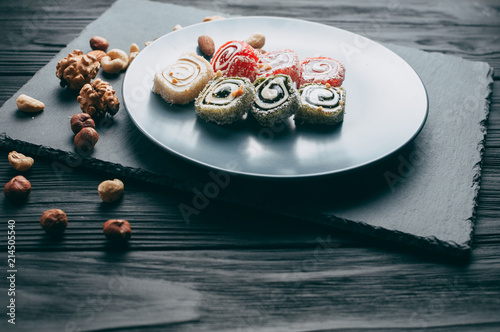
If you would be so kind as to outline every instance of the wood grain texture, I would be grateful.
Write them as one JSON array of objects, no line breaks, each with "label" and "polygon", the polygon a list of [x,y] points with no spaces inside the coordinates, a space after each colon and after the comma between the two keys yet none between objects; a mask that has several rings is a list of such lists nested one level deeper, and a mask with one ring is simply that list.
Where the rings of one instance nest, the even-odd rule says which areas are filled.
[{"label": "wood grain texture", "polygon": [[[126,302],[117,315],[110,315],[113,304],[132,299],[144,304],[132,321],[127,321],[128,331],[166,331],[284,331],[370,330],[495,331],[500,330],[500,226],[500,90],[498,81],[500,70],[500,8],[497,1],[400,1],[316,1],[313,6],[307,1],[222,1],[176,0],[171,3],[238,15],[274,15],[311,20],[356,32],[376,40],[488,62],[496,71],[484,154],[482,178],[472,256],[468,265],[453,265],[431,257],[325,227],[283,217],[262,215],[257,211],[213,203],[188,225],[179,213],[178,205],[186,194],[163,188],[153,188],[125,178],[126,194],[120,203],[109,206],[100,203],[95,190],[99,182],[112,176],[78,168],[60,174],[50,160],[37,160],[34,168],[27,173],[34,189],[28,203],[16,207],[4,199],[0,200],[0,226],[5,229],[7,220],[16,219],[18,263],[25,270],[18,274],[19,303],[18,319],[29,328],[39,321],[39,331],[54,331],[54,326],[74,322],[84,330],[109,330],[111,320],[130,315],[131,302]],[[112,4],[112,0],[100,1],[36,1],[0,2],[0,105],[86,26]],[[118,252],[102,236],[102,221],[121,215],[133,222],[134,234],[130,247]],[[48,239],[37,224],[42,211],[55,205],[65,210],[72,221],[66,235],[60,243]],[[162,311],[150,290],[159,287],[174,300],[184,296],[194,301],[186,303],[184,323],[174,323],[169,314]],[[121,294],[112,293],[111,304],[102,296],[108,289],[100,283],[91,287],[78,287],[118,276],[124,271],[129,279],[129,288]],[[0,184],[17,174],[6,161],[7,151],[0,151]],[[91,311],[82,312],[73,300],[100,311],[90,326]],[[61,307],[65,302],[67,307],[59,314],[45,311],[44,306]],[[3,304],[7,286],[3,271],[0,286]],[[0,321],[1,331],[15,331],[3,317]],[[165,22],[167,33],[177,22]],[[2,263],[7,252],[2,248]],[[156,320],[163,312],[164,321]],[[71,293],[72,300],[63,301]]]}]

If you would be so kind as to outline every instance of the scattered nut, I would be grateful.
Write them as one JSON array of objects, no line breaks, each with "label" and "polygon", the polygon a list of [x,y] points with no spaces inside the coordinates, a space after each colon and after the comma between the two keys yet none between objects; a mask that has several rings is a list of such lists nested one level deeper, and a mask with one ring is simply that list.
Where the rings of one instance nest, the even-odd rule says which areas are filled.
[{"label": "scattered nut", "polygon": [[18,109],[24,112],[32,113],[33,112],[39,112],[43,110],[45,106],[43,102],[40,101],[28,96],[24,94],[21,94],[16,100],[16,104]]},{"label": "scattered nut", "polygon": [[8,159],[11,166],[16,170],[21,172],[26,171],[31,168],[34,162],[34,158],[28,157],[22,154],[15,151],[13,151],[8,154]]},{"label": "scattered nut", "polygon": [[101,65],[103,70],[107,73],[111,74],[115,74],[127,68],[129,59],[127,54],[123,50],[117,49],[111,49],[101,60]]},{"label": "scattered nut", "polygon": [[86,127],[82,129],[75,135],[74,140],[74,144],[77,149],[81,152],[86,153],[90,152],[94,147],[98,140],[98,134],[94,128],[90,127]]},{"label": "scattered nut", "polygon": [[105,52],[101,50],[95,50],[90,52],[89,53],[88,51],[87,56],[93,56],[100,62],[103,57],[106,56],[106,52]]},{"label": "scattered nut", "polygon": [[209,57],[211,57],[215,52],[215,45],[213,39],[207,35],[203,35],[198,38],[198,45],[202,53]]},{"label": "scattered nut", "polygon": [[79,50],[74,50],[72,53],[58,62],[56,69],[56,76],[61,80],[60,84],[63,88],[67,85],[72,89],[79,90],[87,83],[88,83],[97,76],[100,66],[99,62],[95,56],[85,54]]},{"label": "scattered nut", "polygon": [[254,33],[253,35],[246,40],[246,43],[253,47],[253,48],[260,49],[265,45],[265,36],[261,33]]},{"label": "scattered nut", "polygon": [[59,209],[51,209],[44,212],[41,217],[40,222],[41,227],[45,230],[47,234],[54,236],[58,236],[62,234],[65,230],[68,224],[67,216],[66,216],[65,212]]},{"label": "scattered nut", "polygon": [[109,240],[122,241],[127,241],[131,236],[132,231],[131,230],[130,223],[126,220],[122,220],[112,219],[106,221],[103,226],[103,232]]},{"label": "scattered nut", "polygon": [[129,56],[128,65],[133,61],[138,54],[139,54],[140,50],[137,44],[133,43],[130,48],[129,52]]},{"label": "scattered nut", "polygon": [[110,84],[98,78],[90,83],[83,86],[77,99],[81,106],[81,110],[85,113],[90,114],[92,118],[96,120],[104,117],[107,113],[113,116],[118,112],[120,105],[118,98],[115,95],[115,91]]},{"label": "scattered nut", "polygon": [[90,46],[92,49],[93,50],[101,50],[105,52],[108,48],[109,46],[109,42],[104,38],[99,36],[95,36],[90,39]]},{"label": "scattered nut", "polygon": [[72,131],[76,134],[82,129],[86,127],[96,128],[95,127],[95,123],[90,114],[84,113],[79,113],[77,114],[76,114],[72,117],[70,122]]},{"label": "scattered nut", "polygon": [[178,24],[174,26],[173,31],[175,31],[179,30],[183,28],[181,25]]},{"label": "scattered nut", "polygon": [[11,179],[4,187],[4,195],[10,200],[14,202],[20,202],[25,200],[29,195],[31,191],[31,183],[23,176],[19,175]]},{"label": "scattered nut", "polygon": [[146,47],[150,45],[152,42],[153,41],[146,41],[145,44]]},{"label": "scattered nut", "polygon": [[124,186],[123,182],[118,179],[108,180],[102,182],[98,187],[98,193],[100,197],[104,202],[109,203],[114,202],[121,198],[123,194],[124,190]]},{"label": "scattered nut", "polygon": [[203,23],[204,22],[212,21],[220,19],[224,19],[224,17],[216,15],[212,16],[208,16],[203,19]]}]

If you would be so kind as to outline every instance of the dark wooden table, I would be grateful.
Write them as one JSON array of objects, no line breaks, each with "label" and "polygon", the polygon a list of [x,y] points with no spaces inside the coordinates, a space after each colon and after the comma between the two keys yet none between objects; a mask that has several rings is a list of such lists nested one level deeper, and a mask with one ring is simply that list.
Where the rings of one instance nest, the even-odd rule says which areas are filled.
[{"label": "dark wooden table", "polygon": [[[500,331],[500,91],[497,73],[493,88],[473,250],[469,263],[457,264],[345,232],[288,218],[268,215],[214,202],[189,224],[185,223],[177,207],[186,194],[125,179],[126,195],[118,204],[105,205],[97,198],[97,184],[113,176],[79,168],[61,174],[55,170],[51,161],[38,159],[28,175],[34,192],[26,204],[14,206],[5,199],[0,200],[0,235],[6,245],[8,220],[15,220],[16,240],[16,325],[7,324],[7,248],[3,245],[0,267],[1,331],[116,331],[126,327],[128,331],[144,330],[151,331],[326,331],[367,330]],[[276,15],[315,21],[359,33],[380,42],[387,42],[487,62],[500,73],[500,6],[497,0],[423,2],[390,0],[381,2],[363,1],[224,1],[179,0],[168,2],[238,15]],[[0,105],[10,97],[80,31],[112,4],[113,0],[63,1],[57,0],[35,1],[18,0],[0,2]],[[117,250],[108,244],[101,232],[104,220],[118,217],[132,221],[134,233],[128,250]],[[67,212],[71,227],[61,241],[53,241],[45,236],[38,223],[41,213],[55,205]],[[7,161],[8,151],[0,150],[0,183],[5,183],[16,174]],[[167,31],[177,22],[165,22]]]}]

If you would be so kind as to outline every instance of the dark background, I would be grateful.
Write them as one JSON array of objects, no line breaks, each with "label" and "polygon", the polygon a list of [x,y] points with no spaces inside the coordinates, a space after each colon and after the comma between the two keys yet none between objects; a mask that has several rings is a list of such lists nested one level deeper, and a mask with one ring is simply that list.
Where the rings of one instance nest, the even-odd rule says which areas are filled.
[{"label": "dark background", "polygon": [[[495,331],[500,329],[500,194],[500,90],[496,73],[484,155],[481,189],[479,195],[473,249],[469,262],[458,263],[318,225],[214,202],[188,225],[180,215],[178,205],[190,197],[184,193],[125,179],[126,193],[123,200],[113,205],[101,204],[96,191],[99,182],[114,176],[80,168],[61,173],[55,171],[50,160],[36,159],[34,167],[26,175],[32,183],[33,192],[27,204],[16,206],[1,198],[0,219],[6,235],[8,219],[16,220],[18,280],[18,321],[39,323],[48,327],[53,322],[74,323],[82,329],[102,330],[114,326],[141,326],[153,330],[206,330],[219,331],[292,330],[400,329],[443,331]],[[443,1],[438,3],[415,1],[272,1],[179,1],[172,3],[236,15],[272,15],[298,18],[331,25],[361,34],[375,40],[487,62],[500,73],[500,4],[496,1]],[[114,1],[26,1],[0,2],[0,105],[10,97],[88,24],[111,5]],[[72,227],[61,242],[45,237],[38,223],[41,213],[53,204],[67,212]],[[117,250],[108,244],[102,234],[102,222],[118,216],[130,220],[134,232],[130,250]],[[7,162],[8,150],[0,150],[0,184],[18,174]],[[110,291],[107,282],[125,275],[127,287],[119,292]],[[3,276],[0,291],[4,299],[7,285]],[[169,32],[177,22],[165,22],[165,33]],[[0,326],[7,326],[3,317]]]}]

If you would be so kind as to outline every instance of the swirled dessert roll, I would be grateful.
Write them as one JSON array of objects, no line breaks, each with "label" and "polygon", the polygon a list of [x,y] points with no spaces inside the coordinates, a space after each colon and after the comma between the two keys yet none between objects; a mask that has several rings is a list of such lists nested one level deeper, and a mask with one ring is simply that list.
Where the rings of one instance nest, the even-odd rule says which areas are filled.
[{"label": "swirled dessert roll", "polygon": [[308,83],[301,87],[299,91],[300,97],[300,105],[295,115],[294,119],[297,124],[306,123],[332,125],[343,122],[346,96],[344,87],[333,87],[328,84],[325,85],[321,84]]},{"label": "swirled dessert roll", "polygon": [[282,74],[289,75],[294,82],[299,83],[301,74],[300,62],[298,56],[294,51],[287,49],[281,50],[264,53],[259,55],[259,59],[257,73],[257,77],[265,77],[272,76],[278,74]]},{"label": "swirled dessert roll", "polygon": [[170,65],[163,70],[156,73],[154,79],[153,92],[158,94],[169,103],[176,104],[185,104],[195,99],[208,82],[213,78],[214,74],[212,67],[208,61],[203,58],[192,53],[186,53],[181,56],[174,64]]},{"label": "swirled dessert roll", "polygon": [[255,79],[258,57],[257,53],[254,48],[247,44],[246,42],[242,41],[233,40],[222,45],[216,52],[212,58],[211,62],[214,72],[221,71],[222,75],[226,77],[244,77],[248,78],[252,81]]},{"label": "swirled dessert roll", "polygon": [[326,57],[312,57],[306,58],[301,62],[302,75],[299,87],[307,83],[312,83],[329,84],[334,87],[338,87],[342,85],[345,75],[345,68],[342,63],[334,59]]},{"label": "swirled dessert roll", "polygon": [[229,124],[242,118],[244,114],[248,111],[255,96],[255,91],[254,87],[248,78],[240,77],[233,77],[227,78],[221,77],[217,77],[211,80],[195,100],[195,110],[200,117],[209,122],[214,122],[218,124]]},{"label": "swirled dessert roll", "polygon": [[295,84],[288,75],[279,74],[274,76],[258,78],[254,83],[256,94],[252,107],[251,112],[258,122],[265,126],[270,126],[275,123],[280,122],[288,118],[295,113],[299,104],[299,96]]}]

